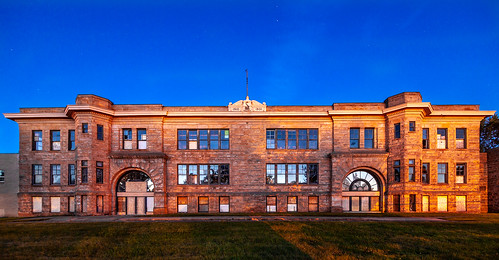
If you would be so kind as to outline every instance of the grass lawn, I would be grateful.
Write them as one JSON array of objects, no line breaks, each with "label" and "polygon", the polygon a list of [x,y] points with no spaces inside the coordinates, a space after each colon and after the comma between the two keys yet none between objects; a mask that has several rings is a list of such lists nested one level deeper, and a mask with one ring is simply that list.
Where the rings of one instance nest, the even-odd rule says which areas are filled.
[{"label": "grass lawn", "polygon": [[67,257],[92,258],[149,258],[153,257],[172,258],[207,258],[211,259],[232,258],[326,259],[335,257],[348,258],[368,257],[373,258],[464,258],[499,259],[499,218],[497,214],[472,216],[448,216],[456,222],[436,223],[386,222],[210,222],[175,223],[156,222],[110,223],[70,223],[56,224],[23,222],[17,223],[0,221],[0,245],[2,245],[2,258],[38,258]]}]

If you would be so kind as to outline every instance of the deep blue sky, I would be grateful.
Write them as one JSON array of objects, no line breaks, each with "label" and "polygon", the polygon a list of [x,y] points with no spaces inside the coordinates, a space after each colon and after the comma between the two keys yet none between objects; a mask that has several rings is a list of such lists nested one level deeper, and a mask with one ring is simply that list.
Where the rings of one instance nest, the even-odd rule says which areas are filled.
[{"label": "deep blue sky", "polygon": [[[499,110],[499,0],[449,1],[302,1],[247,1],[168,1],[162,4],[144,1],[52,1],[0,1],[0,113],[18,112],[19,107],[47,107],[73,104],[77,94],[95,94],[108,98],[116,104],[211,105],[224,105],[245,98],[245,68],[249,70],[250,98],[272,105],[329,105],[336,102],[381,102],[390,95],[405,91],[420,91],[424,100],[436,104],[480,104],[483,110]],[[17,124],[0,116],[0,152],[18,152],[18,133]]]}]

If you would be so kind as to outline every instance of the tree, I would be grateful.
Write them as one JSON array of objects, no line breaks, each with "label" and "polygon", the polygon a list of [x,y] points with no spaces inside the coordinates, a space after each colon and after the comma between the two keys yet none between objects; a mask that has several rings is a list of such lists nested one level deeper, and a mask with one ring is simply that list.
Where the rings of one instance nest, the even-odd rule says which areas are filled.
[{"label": "tree", "polygon": [[480,146],[482,152],[486,152],[494,148],[499,147],[499,121],[498,114],[496,113],[492,116],[490,116],[481,121],[480,130],[481,130],[480,137]]}]

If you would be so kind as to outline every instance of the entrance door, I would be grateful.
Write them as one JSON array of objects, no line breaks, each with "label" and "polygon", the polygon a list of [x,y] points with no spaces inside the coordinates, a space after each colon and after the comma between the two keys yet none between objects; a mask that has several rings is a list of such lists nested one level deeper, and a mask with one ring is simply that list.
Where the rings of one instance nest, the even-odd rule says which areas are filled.
[{"label": "entrance door", "polygon": [[145,173],[138,171],[129,171],[121,177],[117,187],[117,214],[122,215],[139,215],[152,214],[154,209],[154,195],[153,197],[154,186],[150,178]]},{"label": "entrance door", "polygon": [[342,193],[342,205],[343,211],[361,212],[380,211],[380,200],[381,200],[379,188],[380,186],[376,178],[371,174],[365,171],[355,171],[346,176],[343,182]]}]

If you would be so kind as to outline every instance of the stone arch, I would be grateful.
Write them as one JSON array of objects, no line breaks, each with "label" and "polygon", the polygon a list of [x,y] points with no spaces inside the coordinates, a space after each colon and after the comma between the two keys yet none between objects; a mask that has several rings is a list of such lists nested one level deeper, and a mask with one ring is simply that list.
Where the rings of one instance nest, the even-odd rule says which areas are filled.
[{"label": "stone arch", "polygon": [[356,167],[347,172],[343,177],[341,182],[342,196],[342,203],[343,211],[352,212],[383,212],[383,196],[385,188],[385,181],[382,174],[381,174],[376,170],[370,167]]},{"label": "stone arch", "polygon": [[116,203],[115,212],[119,215],[139,215],[152,214],[154,209],[154,191],[155,185],[154,181],[148,173],[142,169],[130,167],[122,170],[116,174],[113,180],[113,192]]}]

